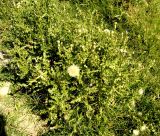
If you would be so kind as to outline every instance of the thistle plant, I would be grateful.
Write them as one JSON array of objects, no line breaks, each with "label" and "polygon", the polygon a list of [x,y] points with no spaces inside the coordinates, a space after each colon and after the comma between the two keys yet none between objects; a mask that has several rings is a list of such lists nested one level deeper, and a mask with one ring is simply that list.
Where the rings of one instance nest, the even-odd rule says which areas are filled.
[{"label": "thistle plant", "polygon": [[[143,2],[137,1],[103,1],[97,0],[93,2],[89,0],[87,1],[66,1],[50,0],[38,1],[29,0],[16,3],[12,8],[12,15],[8,21],[9,27],[2,34],[1,49],[12,59],[2,71],[7,71],[12,75],[8,78],[12,83],[12,93],[24,93],[37,100],[35,105],[39,115],[43,118],[47,120],[50,130],[47,135],[71,135],[69,136],[84,135],[88,136],[92,135],[107,136],[138,135],[142,134],[147,135],[156,135],[160,134],[159,129],[160,118],[158,102],[159,97],[159,75],[159,57],[157,51],[159,47],[157,32],[158,18],[155,22],[151,23],[152,18],[150,14],[156,15],[159,14],[156,1],[150,3],[151,6],[143,5]],[[155,8],[151,8],[154,4]]]}]

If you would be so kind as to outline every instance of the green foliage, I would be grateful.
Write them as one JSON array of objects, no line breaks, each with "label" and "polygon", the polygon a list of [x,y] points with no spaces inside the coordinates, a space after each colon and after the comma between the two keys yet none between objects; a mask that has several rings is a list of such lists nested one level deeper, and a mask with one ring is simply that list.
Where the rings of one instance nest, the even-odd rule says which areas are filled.
[{"label": "green foliage", "polygon": [[[134,129],[139,129],[144,123],[149,127],[143,135],[159,135],[159,130],[160,116],[158,103],[159,97],[159,76],[158,61],[159,57],[157,51],[159,47],[157,32],[154,26],[158,27],[158,19],[151,23],[149,21],[153,18],[147,13],[156,14],[148,7],[142,6],[141,2],[110,1],[102,1],[98,0],[93,2],[89,1],[78,1],[74,2],[65,1],[49,0],[39,1],[27,0],[16,3],[12,10],[12,15],[8,21],[9,27],[2,34],[1,49],[12,59],[6,69],[11,75],[10,79],[14,84],[12,93],[20,92],[25,93],[38,100],[37,106],[41,116],[47,119],[50,126],[52,135],[84,135],[88,136],[92,135],[109,136],[113,135],[120,136],[132,135]],[[77,77],[71,77],[67,71],[68,67],[75,64],[80,68],[80,75]],[[140,89],[144,90],[144,94],[139,94]],[[151,25],[153,29],[149,29]]]}]

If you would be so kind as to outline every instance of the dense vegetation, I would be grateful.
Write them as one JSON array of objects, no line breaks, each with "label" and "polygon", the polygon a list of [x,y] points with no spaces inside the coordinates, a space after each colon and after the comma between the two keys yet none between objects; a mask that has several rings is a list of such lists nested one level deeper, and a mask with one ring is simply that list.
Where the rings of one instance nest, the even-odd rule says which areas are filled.
[{"label": "dense vegetation", "polygon": [[[140,1],[132,0],[77,0],[73,1],[43,0],[28,0],[16,1],[2,0],[0,3],[0,32],[0,48],[5,56],[11,60],[1,70],[1,80],[9,80],[12,84],[12,95],[18,93],[27,94],[35,100],[34,106],[36,105],[34,112],[37,110],[42,119],[48,120],[48,124],[51,131],[44,135],[81,136],[119,136],[138,135],[138,133],[145,136],[155,135],[156,136],[160,135],[160,100],[159,95],[160,83],[159,59],[160,41],[160,33],[159,5],[158,1],[154,0],[150,2],[139,0]],[[74,69],[68,70],[72,67]]]}]

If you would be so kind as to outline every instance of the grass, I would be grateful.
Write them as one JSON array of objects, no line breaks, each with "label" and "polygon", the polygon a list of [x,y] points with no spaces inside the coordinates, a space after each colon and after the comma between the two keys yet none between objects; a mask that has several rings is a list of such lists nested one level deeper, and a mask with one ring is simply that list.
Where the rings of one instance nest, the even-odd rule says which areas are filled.
[{"label": "grass", "polygon": [[[36,121],[38,117],[32,114],[32,109],[39,105],[39,114],[48,121],[49,131],[42,135],[67,135],[74,136],[78,135],[95,136],[127,136],[131,135],[150,136],[160,136],[160,105],[159,101],[160,77],[160,57],[159,53],[160,45],[160,18],[160,5],[158,0],[148,1],[143,0],[137,1],[131,0],[130,2],[117,0],[101,1],[97,0],[93,1],[60,1],[56,0],[42,1],[38,0],[34,3],[32,0],[22,1],[15,1],[9,2],[8,0],[1,2],[1,11],[0,15],[1,21],[0,31],[1,31],[0,49],[6,53],[6,58],[12,62],[8,65],[3,61],[5,68],[1,68],[2,81],[8,81],[12,82],[12,95],[17,92],[25,94],[24,96],[15,95],[2,98],[0,102],[3,113],[6,117],[6,129],[8,134],[13,135],[38,135],[38,128],[34,128],[36,123],[42,123]],[[70,77],[75,74],[67,71],[67,69],[75,63],[78,70],[75,77]],[[28,107],[28,100],[33,104],[32,107]],[[30,119],[35,117],[35,122]]]}]

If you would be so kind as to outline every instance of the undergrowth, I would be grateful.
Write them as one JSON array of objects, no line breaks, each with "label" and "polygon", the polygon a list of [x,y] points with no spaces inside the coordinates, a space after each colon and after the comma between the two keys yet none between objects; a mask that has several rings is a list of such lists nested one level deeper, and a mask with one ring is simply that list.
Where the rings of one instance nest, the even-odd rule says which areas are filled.
[{"label": "undergrowth", "polygon": [[[1,2],[1,17],[3,24],[9,26],[0,28],[2,32],[1,35],[0,47],[3,52],[10,61],[1,71],[3,77],[1,80],[8,80],[13,83],[12,90],[12,94],[19,93],[26,94],[37,101],[33,104],[37,106],[34,110],[39,111],[39,115],[49,123],[50,131],[46,135],[52,135],[89,136],[93,135],[106,136],[124,136],[141,134],[145,136],[156,135],[160,135],[159,127],[160,123],[159,82],[159,43],[159,26],[160,20],[157,16],[160,14],[158,1],[140,1],[110,0],[106,1],[96,0],[93,2],[89,0],[79,1],[37,0],[28,0],[18,1],[13,3],[6,0]],[[76,66],[72,73],[68,72],[71,66]],[[77,76],[71,77],[78,68],[81,71],[76,72]],[[145,130],[140,128],[145,125]],[[7,8],[7,4],[10,4],[9,8]]]}]

